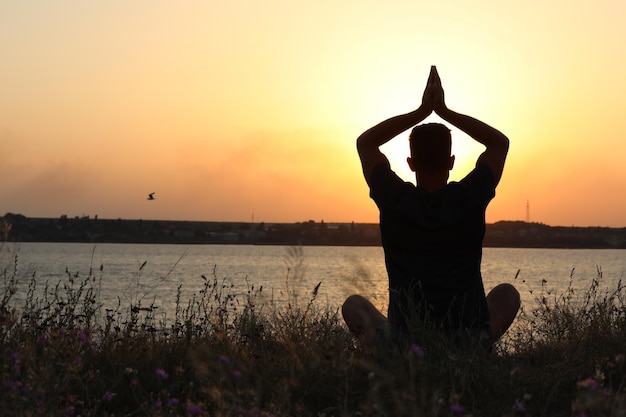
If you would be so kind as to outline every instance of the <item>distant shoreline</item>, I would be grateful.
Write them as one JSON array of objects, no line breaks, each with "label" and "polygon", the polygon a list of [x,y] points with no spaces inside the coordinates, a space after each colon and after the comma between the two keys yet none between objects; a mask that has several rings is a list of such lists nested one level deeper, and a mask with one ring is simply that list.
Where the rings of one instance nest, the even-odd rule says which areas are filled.
[{"label": "distant shoreline", "polygon": [[[379,223],[332,223],[309,221],[290,223],[217,222],[149,220],[101,219],[88,217],[28,218],[22,215],[8,213],[0,218],[0,241],[29,242],[127,243],[178,244],[238,244],[283,245],[362,246],[381,246]],[[626,228],[594,227],[566,227],[516,221],[502,221],[486,225],[484,247],[609,249],[626,249]]]}]

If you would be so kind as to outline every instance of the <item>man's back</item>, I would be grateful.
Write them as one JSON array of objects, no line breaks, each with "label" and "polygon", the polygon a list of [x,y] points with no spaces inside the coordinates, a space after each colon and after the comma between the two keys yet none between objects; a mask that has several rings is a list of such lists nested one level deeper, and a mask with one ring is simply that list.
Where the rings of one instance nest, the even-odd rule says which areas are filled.
[{"label": "man's back", "polygon": [[406,330],[405,322],[417,313],[420,318],[437,327],[452,331],[463,328],[485,326],[489,320],[480,270],[485,223],[485,209],[494,194],[494,180],[488,166],[480,165],[459,183],[454,182],[434,192],[429,192],[401,180],[383,163],[373,171],[370,183],[371,196],[379,206],[381,231],[390,288],[389,319],[393,327]]}]

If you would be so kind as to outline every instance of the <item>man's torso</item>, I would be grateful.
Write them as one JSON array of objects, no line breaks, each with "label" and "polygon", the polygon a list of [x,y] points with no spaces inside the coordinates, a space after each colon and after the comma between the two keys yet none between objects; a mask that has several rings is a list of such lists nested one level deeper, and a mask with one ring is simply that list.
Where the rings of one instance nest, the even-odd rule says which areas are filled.
[{"label": "man's torso", "polygon": [[390,289],[389,318],[392,327],[406,328],[406,322],[417,318],[430,321],[432,325],[449,330],[484,327],[489,320],[480,270],[485,223],[485,208],[496,192],[493,176],[487,166],[480,165],[458,183],[454,182],[435,192],[429,192],[401,180],[384,164],[374,168],[370,183],[370,194],[380,209],[380,224]]}]

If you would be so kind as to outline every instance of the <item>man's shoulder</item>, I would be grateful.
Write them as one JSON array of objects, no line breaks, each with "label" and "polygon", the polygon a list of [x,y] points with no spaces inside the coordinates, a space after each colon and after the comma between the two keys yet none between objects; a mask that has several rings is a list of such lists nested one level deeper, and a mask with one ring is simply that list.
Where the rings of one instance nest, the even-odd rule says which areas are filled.
[{"label": "man's shoulder", "polygon": [[461,181],[449,184],[451,188],[456,190],[475,204],[479,204],[481,206],[486,206],[495,195],[495,189],[496,185],[494,176],[488,165],[479,163],[473,170],[464,177]]},{"label": "man's shoulder", "polygon": [[370,190],[370,196],[376,203],[381,210],[396,207],[399,201],[403,201],[416,189],[415,185],[402,179],[393,171],[389,165],[385,164],[379,164],[373,170],[368,183]]},{"label": "man's shoulder", "polygon": [[390,184],[407,185],[415,187],[411,183],[407,182],[402,179],[393,171],[388,163],[382,163],[375,166],[372,171],[369,182],[370,188],[373,188],[383,186],[389,186]]},{"label": "man's shoulder", "polygon": [[388,173],[393,172],[391,169],[390,164],[388,163],[381,162],[372,168],[371,176],[385,175]]},{"label": "man's shoulder", "polygon": [[495,189],[495,178],[491,169],[487,164],[483,163],[478,163],[473,170],[468,173],[460,182],[462,183],[471,181],[484,183],[484,185],[494,187]]}]

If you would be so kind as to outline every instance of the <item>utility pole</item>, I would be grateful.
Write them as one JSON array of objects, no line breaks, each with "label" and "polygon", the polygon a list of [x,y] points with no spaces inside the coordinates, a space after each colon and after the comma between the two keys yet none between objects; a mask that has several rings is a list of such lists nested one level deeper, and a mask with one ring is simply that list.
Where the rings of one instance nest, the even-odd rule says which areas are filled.
[{"label": "utility pole", "polygon": [[529,200],[527,200],[526,209],[526,222],[529,223],[530,223],[530,209]]}]

